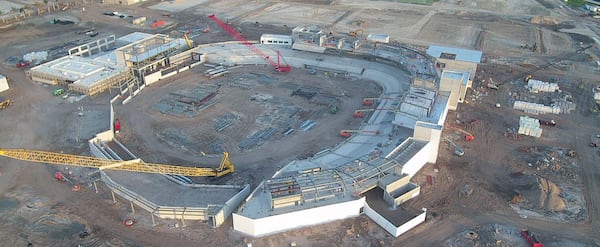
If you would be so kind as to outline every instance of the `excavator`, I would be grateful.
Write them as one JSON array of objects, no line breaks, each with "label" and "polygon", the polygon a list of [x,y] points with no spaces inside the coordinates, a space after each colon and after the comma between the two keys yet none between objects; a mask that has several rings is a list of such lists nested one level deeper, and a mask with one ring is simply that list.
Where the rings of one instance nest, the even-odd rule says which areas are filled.
[{"label": "excavator", "polygon": [[5,99],[7,100],[0,101],[0,109],[3,109],[11,105],[12,105],[12,101],[9,99]]},{"label": "excavator", "polygon": [[228,152],[224,152],[219,167],[215,168],[188,167],[164,164],[145,163],[139,159],[126,161],[105,159],[93,157],[58,153],[44,151],[23,149],[0,149],[0,156],[26,161],[33,162],[57,165],[66,165],[82,167],[95,168],[102,170],[114,170],[134,172],[177,175],[197,177],[221,177],[235,171],[234,165],[230,161]]},{"label": "excavator", "polygon": [[364,34],[364,30],[362,29],[357,29],[359,30],[352,31],[351,30],[348,34],[353,37],[358,37],[363,38]]},{"label": "excavator", "polygon": [[469,132],[460,128],[460,127],[455,126],[451,125],[446,125],[445,128],[455,130],[464,134],[464,140],[468,142],[471,141],[473,141],[475,138],[475,136]]}]

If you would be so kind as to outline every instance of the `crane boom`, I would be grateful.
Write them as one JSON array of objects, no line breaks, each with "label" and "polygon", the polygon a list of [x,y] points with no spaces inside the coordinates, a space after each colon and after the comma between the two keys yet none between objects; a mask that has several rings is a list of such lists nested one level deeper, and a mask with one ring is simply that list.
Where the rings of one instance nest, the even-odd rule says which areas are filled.
[{"label": "crane boom", "polygon": [[281,65],[279,60],[281,56],[279,52],[277,54],[278,58],[277,62],[273,61],[270,57],[257,47],[255,46],[232,27],[227,24],[221,20],[213,14],[208,16],[208,17],[214,21],[222,28],[228,33],[239,41],[255,53],[266,61],[278,71],[283,72],[288,72],[292,69],[289,64]]},{"label": "crane boom", "polygon": [[56,153],[44,151],[21,149],[0,149],[0,156],[3,156],[19,160],[58,165],[67,165],[92,168],[136,172],[179,175],[188,176],[208,176],[219,177],[225,175],[234,171],[234,165],[230,162],[228,153],[224,152],[223,158],[219,167],[215,169],[213,168],[188,167],[172,165],[147,163],[140,161],[130,161],[112,160],[93,157]]},{"label": "crane boom", "polygon": [[193,48],[193,44],[189,37],[188,32],[186,32],[185,34],[184,32],[184,37],[188,46],[190,49]]}]

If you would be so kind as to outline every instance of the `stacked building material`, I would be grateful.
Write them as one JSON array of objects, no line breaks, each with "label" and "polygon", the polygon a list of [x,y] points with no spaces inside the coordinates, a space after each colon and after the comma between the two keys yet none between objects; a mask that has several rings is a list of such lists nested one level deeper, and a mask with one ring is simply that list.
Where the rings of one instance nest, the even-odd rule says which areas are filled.
[{"label": "stacked building material", "polygon": [[526,116],[522,116],[520,117],[518,134],[526,135],[536,137],[541,137],[542,131],[540,127],[540,123],[538,119],[532,118]]},{"label": "stacked building material", "polygon": [[542,114],[546,113],[559,114],[561,113],[561,108],[557,106],[548,106],[541,104],[534,103],[521,101],[515,101],[514,104],[513,108],[519,110],[523,110],[524,112],[536,114]]},{"label": "stacked building material", "polygon": [[529,79],[527,87],[529,91],[533,93],[546,92],[555,92],[559,91],[559,87],[557,83],[550,83],[537,80],[533,79]]}]

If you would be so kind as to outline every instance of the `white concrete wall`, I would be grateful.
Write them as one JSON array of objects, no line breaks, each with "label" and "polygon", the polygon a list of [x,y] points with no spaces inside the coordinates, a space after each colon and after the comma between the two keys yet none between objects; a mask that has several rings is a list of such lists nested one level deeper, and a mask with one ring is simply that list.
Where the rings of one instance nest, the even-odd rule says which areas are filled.
[{"label": "white concrete wall", "polygon": [[364,211],[365,215],[366,215],[377,224],[389,233],[397,237],[397,235],[395,235],[397,228],[396,226],[395,226],[390,222],[371,208],[369,206],[365,201]]},{"label": "white concrete wall", "polygon": [[429,163],[436,163],[438,155],[440,142],[442,133],[441,126],[422,122],[418,122],[415,127],[413,137],[417,140],[428,141],[430,146],[430,150],[429,157],[427,161]]},{"label": "white concrete wall", "polygon": [[6,77],[1,75],[0,76],[0,92],[2,92],[8,90],[9,88],[8,82]]},{"label": "white concrete wall", "polygon": [[176,69],[175,71],[169,73],[162,76],[161,77],[160,79],[164,79],[177,74],[178,73]]},{"label": "white concrete wall", "polygon": [[237,207],[241,204],[244,199],[248,197],[251,192],[250,185],[247,184],[243,189],[234,196],[228,200],[222,208],[223,213],[225,216],[225,218],[228,218]]},{"label": "white concrete wall", "polygon": [[445,122],[449,109],[448,106],[449,108],[449,101],[447,101],[447,103],[444,108],[444,110],[441,115],[439,119],[438,120],[437,125],[439,125],[443,126]]},{"label": "white concrete wall", "polygon": [[233,213],[233,220],[234,230],[247,234],[254,237],[257,237],[304,227],[320,224],[352,217],[356,217],[360,215],[360,209],[366,204],[363,196],[362,198],[330,205],[303,210],[256,219],[252,219]]},{"label": "white concrete wall", "polygon": [[160,80],[161,78],[161,73],[162,72],[158,71],[157,72],[144,76],[144,82],[146,85],[150,85]]},{"label": "white concrete wall", "polygon": [[408,231],[425,221],[426,217],[426,211],[428,211],[424,208],[422,213],[409,221],[398,227],[393,235],[397,237],[404,233]]},{"label": "white concrete wall", "polygon": [[429,142],[419,151],[407,162],[402,166],[402,173],[408,174],[411,178],[428,162],[429,156],[431,152],[432,142]]},{"label": "white concrete wall", "polygon": [[403,224],[397,227],[375,211],[369,207],[367,203],[365,203],[364,210],[365,214],[370,218],[376,223],[383,228],[389,233],[395,237],[397,237],[406,232],[425,221],[426,217],[426,209],[423,209],[423,213],[417,216]]}]

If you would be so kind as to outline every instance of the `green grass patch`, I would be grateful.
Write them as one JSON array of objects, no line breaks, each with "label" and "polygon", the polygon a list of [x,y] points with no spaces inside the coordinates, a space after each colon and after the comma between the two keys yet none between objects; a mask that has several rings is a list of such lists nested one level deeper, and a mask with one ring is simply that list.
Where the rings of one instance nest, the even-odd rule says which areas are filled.
[{"label": "green grass patch", "polygon": [[414,4],[427,5],[431,5],[435,2],[440,1],[438,0],[385,0],[387,1],[394,2],[405,3]]},{"label": "green grass patch", "polygon": [[581,7],[585,5],[586,3],[586,1],[584,0],[569,0],[565,1],[567,5],[568,5],[572,7]]}]

